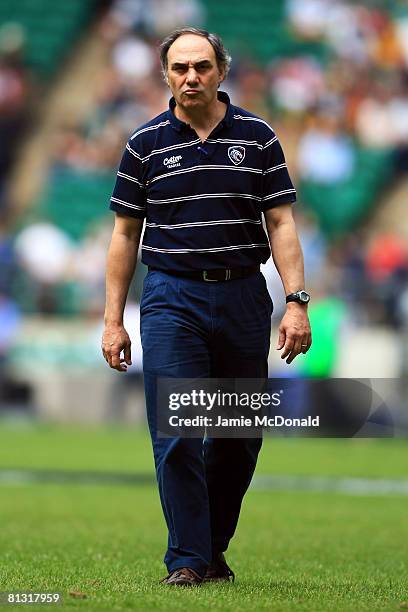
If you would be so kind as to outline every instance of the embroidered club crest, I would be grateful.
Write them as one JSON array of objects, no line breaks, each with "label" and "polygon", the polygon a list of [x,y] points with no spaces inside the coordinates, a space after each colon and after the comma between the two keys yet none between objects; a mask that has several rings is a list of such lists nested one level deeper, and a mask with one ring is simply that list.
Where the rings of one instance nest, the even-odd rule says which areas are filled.
[{"label": "embroidered club crest", "polygon": [[245,156],[245,148],[241,146],[232,146],[234,147],[229,147],[228,151],[228,155],[230,159],[233,163],[234,165],[238,165],[244,160]]}]

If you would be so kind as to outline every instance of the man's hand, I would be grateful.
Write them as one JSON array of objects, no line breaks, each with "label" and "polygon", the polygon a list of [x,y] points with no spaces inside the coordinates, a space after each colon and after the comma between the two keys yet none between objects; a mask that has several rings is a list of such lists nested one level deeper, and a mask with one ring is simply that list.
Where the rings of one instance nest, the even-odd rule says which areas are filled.
[{"label": "man's hand", "polygon": [[[128,334],[126,330],[123,326],[118,326],[106,325],[105,328],[102,339],[102,351],[105,359],[111,368],[115,369],[120,372],[127,372],[127,365],[131,365],[131,342]],[[124,356],[122,359],[120,355],[123,350],[124,352]]]},{"label": "man's hand", "polygon": [[311,330],[306,307],[295,302],[287,304],[287,309],[279,327],[279,338],[277,346],[277,350],[283,349],[281,356],[282,360],[287,357],[286,363],[290,364],[299,353],[306,353],[309,349],[312,343],[311,334]]}]

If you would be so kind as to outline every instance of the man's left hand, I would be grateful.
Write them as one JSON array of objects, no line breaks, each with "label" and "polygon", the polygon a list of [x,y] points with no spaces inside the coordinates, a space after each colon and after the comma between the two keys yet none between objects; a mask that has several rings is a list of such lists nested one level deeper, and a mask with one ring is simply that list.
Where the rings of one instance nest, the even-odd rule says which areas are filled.
[{"label": "man's left hand", "polygon": [[279,338],[277,346],[277,350],[283,350],[280,357],[283,359],[287,358],[286,363],[290,364],[295,358],[295,357],[301,353],[305,354],[309,349],[312,343],[310,323],[307,312],[307,308],[303,305],[298,304],[294,302],[287,305],[287,309],[279,327]]}]

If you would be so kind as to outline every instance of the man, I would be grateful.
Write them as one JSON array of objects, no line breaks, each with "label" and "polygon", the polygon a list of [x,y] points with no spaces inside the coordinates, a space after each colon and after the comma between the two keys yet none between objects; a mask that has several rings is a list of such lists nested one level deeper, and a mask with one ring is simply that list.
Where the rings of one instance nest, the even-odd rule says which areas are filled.
[{"label": "man", "polygon": [[131,362],[130,339],[123,325],[123,313],[129,285],[135,266],[143,222],[146,217],[141,259],[149,266],[141,304],[141,331],[147,415],[153,446],[160,497],[169,532],[165,561],[169,574],[163,581],[170,585],[197,585],[204,581],[228,580],[233,575],[223,556],[234,533],[244,495],[250,483],[262,439],[216,439],[158,438],[157,433],[157,377],[192,378],[266,378],[272,304],[259,265],[270,257],[270,248],[261,221],[264,213],[274,260],[288,297],[287,309],[280,325],[277,349],[288,364],[312,345],[306,306],[309,297],[304,290],[303,259],[290,207],[296,197],[276,135],[264,121],[242,109],[232,106],[227,95],[217,90],[228,72],[230,59],[219,37],[202,30],[184,28],[171,33],[161,44],[161,61],[166,81],[173,95],[168,110],[137,130],[129,139],[120,166],[110,206],[117,214],[107,261],[107,296],[102,351],[109,366],[123,373]]}]

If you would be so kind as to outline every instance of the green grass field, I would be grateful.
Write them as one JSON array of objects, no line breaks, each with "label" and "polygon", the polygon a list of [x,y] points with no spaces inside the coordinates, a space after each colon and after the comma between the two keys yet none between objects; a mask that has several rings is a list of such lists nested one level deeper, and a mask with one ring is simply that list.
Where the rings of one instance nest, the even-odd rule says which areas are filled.
[{"label": "green grass field", "polygon": [[[47,426],[15,426],[3,424],[0,428],[0,591],[61,592],[64,598],[62,609],[79,608],[86,610],[259,610],[309,610],[315,612],[337,610],[397,610],[408,606],[407,497],[402,495],[345,495],[331,492],[259,490],[253,487],[246,496],[237,533],[226,558],[236,573],[236,584],[206,585],[192,589],[176,589],[157,584],[166,571],[162,562],[166,535],[155,484],[96,484],[54,481],[35,483],[16,477],[5,480],[6,469],[67,471],[142,474],[151,475],[153,471],[150,442],[145,431],[120,428],[100,429]],[[256,474],[405,479],[407,474],[407,444],[401,440],[332,440],[268,439],[264,445]],[[86,598],[73,597],[70,592],[85,594]]]}]

